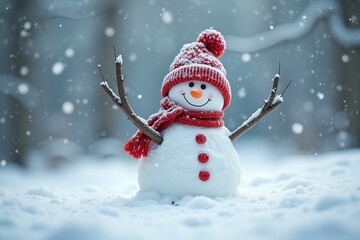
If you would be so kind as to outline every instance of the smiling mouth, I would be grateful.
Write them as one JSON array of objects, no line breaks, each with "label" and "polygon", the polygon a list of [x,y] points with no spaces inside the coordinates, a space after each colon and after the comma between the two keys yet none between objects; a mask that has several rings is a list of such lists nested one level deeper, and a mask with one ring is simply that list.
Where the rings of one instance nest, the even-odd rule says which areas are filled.
[{"label": "smiling mouth", "polygon": [[185,95],[185,93],[182,94],[186,102],[192,106],[199,107],[205,106],[205,105],[211,101],[211,100],[209,97],[208,99],[204,104],[200,105],[196,105],[188,101]]}]

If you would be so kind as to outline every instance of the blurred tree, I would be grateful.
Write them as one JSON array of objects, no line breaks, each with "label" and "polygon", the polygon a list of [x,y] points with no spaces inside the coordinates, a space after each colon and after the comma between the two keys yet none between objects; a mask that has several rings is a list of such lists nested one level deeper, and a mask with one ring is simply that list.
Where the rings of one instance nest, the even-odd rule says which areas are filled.
[{"label": "blurred tree", "polygon": [[[339,79],[339,85],[336,89],[341,93],[338,94],[337,109],[340,112],[345,112],[344,118],[338,119],[344,123],[339,125],[347,127],[340,130],[347,130],[342,132],[337,137],[340,142],[347,141],[346,137],[349,137],[347,131],[354,140],[351,146],[360,146],[360,47],[350,49],[340,48],[338,59],[342,60],[341,66],[342,66]],[[343,9],[344,22],[348,28],[360,29],[360,1],[356,0],[347,1],[343,0],[341,2]]]},{"label": "blurred tree", "polygon": [[27,148],[27,144],[29,140],[26,136],[30,134],[28,122],[32,121],[32,109],[28,107],[23,98],[22,94],[29,91],[29,87],[24,77],[28,75],[28,71],[31,66],[31,61],[26,53],[22,36],[25,37],[28,33],[22,24],[27,20],[28,12],[25,11],[30,3],[29,1],[13,0],[15,1],[5,1],[0,9],[1,17],[1,36],[3,36],[2,43],[0,47],[3,57],[7,61],[2,61],[0,73],[1,83],[2,88],[1,92],[7,95],[0,94],[1,117],[0,130],[0,158],[8,161],[10,160],[20,164],[24,164],[24,154]]}]

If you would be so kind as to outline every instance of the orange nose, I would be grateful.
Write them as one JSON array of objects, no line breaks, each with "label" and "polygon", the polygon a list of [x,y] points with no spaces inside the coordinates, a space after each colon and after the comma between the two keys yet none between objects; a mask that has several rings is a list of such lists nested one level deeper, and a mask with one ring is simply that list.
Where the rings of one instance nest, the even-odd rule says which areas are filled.
[{"label": "orange nose", "polygon": [[196,89],[191,89],[190,92],[190,94],[192,97],[197,99],[202,97],[202,92],[200,90]]}]

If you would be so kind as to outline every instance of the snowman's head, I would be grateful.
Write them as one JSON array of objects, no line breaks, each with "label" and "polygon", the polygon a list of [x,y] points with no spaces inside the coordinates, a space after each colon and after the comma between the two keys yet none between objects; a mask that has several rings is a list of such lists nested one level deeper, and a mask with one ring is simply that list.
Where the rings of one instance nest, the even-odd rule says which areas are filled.
[{"label": "snowman's head", "polygon": [[226,71],[219,59],[224,52],[226,43],[221,33],[211,29],[207,29],[200,34],[196,42],[185,44],[175,58],[170,67],[170,72],[164,78],[161,90],[162,97],[168,96],[174,101],[185,108],[190,110],[207,111],[223,111],[229,106],[231,99],[231,90],[230,85],[226,77]]},{"label": "snowman's head", "polygon": [[224,105],[224,98],[220,91],[217,88],[210,84],[202,81],[186,81],[188,82],[183,82],[176,85],[171,88],[168,94],[169,98],[184,108],[188,110],[199,111],[221,111]]}]

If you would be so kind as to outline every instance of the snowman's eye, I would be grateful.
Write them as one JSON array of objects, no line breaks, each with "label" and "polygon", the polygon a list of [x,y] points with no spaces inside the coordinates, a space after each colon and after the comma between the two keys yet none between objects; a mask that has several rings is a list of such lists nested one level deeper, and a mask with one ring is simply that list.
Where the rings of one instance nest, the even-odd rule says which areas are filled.
[{"label": "snowman's eye", "polygon": [[206,85],[204,84],[202,84],[201,87],[201,89],[205,90],[206,89]]},{"label": "snowman's eye", "polygon": [[189,85],[189,87],[194,87],[194,83],[192,82],[190,82]]}]

